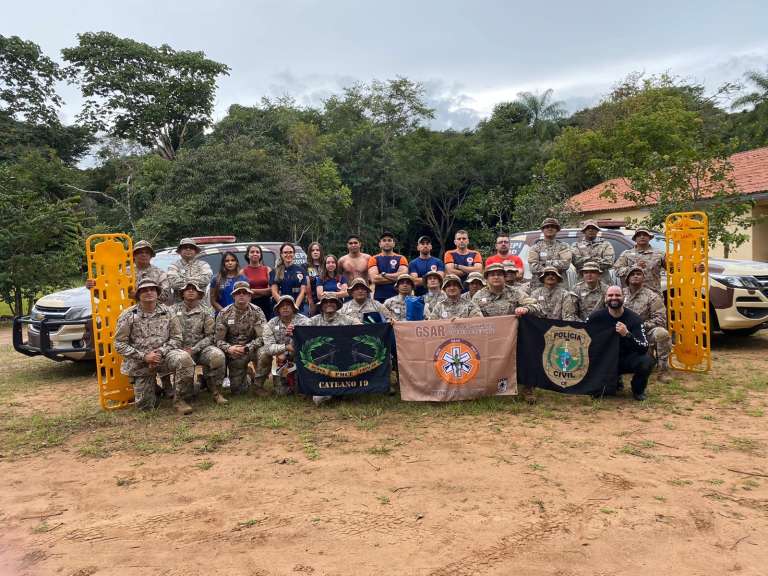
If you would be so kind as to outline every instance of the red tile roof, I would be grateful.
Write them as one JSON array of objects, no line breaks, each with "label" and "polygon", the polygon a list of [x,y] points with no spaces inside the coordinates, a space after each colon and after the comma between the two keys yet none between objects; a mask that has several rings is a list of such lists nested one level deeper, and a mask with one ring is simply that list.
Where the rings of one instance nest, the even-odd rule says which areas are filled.
[{"label": "red tile roof", "polygon": [[[624,195],[630,188],[629,180],[622,178],[616,178],[597,185],[571,198],[570,201],[580,213],[611,211],[635,207],[635,203],[626,199]],[[768,191],[768,147],[764,147],[734,154],[730,158],[733,168],[733,177],[738,190],[743,194],[752,194]],[[613,183],[617,201],[601,196],[608,186]],[[650,200],[649,204],[656,203]]]}]

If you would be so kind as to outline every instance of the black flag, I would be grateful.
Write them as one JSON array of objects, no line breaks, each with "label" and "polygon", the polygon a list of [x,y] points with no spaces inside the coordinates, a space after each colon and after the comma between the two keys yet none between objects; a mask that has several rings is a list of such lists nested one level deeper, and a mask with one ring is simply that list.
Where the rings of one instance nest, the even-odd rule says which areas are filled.
[{"label": "black flag", "polygon": [[299,389],[302,394],[323,396],[367,393],[385,393],[389,392],[390,356],[390,347],[392,339],[392,328],[390,323],[341,326],[296,326],[294,330],[294,343]]},{"label": "black flag", "polygon": [[618,374],[619,339],[612,324],[596,324],[545,319],[525,315],[520,318],[520,328],[518,336],[517,365],[518,383],[569,394],[600,394],[615,390]]}]

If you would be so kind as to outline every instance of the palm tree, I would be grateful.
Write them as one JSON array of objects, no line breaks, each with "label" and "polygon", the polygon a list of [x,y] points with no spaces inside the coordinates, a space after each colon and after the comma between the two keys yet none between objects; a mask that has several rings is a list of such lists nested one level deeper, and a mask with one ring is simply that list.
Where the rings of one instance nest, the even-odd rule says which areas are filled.
[{"label": "palm tree", "polygon": [[768,70],[765,74],[757,71],[751,71],[745,74],[746,79],[755,85],[759,91],[744,95],[735,100],[732,105],[733,109],[741,108],[749,106],[756,106],[764,102],[768,101]]},{"label": "palm tree", "polygon": [[566,112],[564,102],[560,101],[550,101],[554,90],[548,89],[539,96],[539,93],[523,92],[518,93],[518,99],[516,100],[526,112],[528,119],[528,123],[540,136],[550,124],[564,117]]}]

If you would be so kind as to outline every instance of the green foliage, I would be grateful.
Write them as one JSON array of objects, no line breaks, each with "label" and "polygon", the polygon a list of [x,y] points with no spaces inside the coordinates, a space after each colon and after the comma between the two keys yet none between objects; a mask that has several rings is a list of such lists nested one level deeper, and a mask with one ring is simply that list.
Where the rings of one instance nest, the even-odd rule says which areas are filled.
[{"label": "green foliage", "polygon": [[56,113],[63,100],[55,93],[55,83],[63,78],[60,67],[42,52],[39,46],[32,42],[23,40],[17,36],[7,37],[0,35],[0,116],[12,117],[21,114],[29,123],[55,125],[59,123]]},{"label": "green foliage", "polygon": [[217,77],[230,71],[227,66],[205,58],[203,52],[177,51],[166,45],[155,47],[105,32],[93,33],[78,34],[79,46],[62,50],[63,58],[70,63],[66,71],[73,80],[78,82],[86,100],[79,118],[88,126],[116,137],[133,140],[146,147],[155,148],[165,159],[173,159],[187,139],[209,123],[213,105]]},{"label": "green foliage", "polygon": [[44,190],[34,187],[34,178],[20,166],[0,166],[0,299],[9,304],[14,314],[20,313],[24,299],[30,301],[40,292],[64,286],[71,281],[73,273],[77,273],[81,256],[79,216],[77,211],[78,197],[73,196],[58,198],[47,195]]}]

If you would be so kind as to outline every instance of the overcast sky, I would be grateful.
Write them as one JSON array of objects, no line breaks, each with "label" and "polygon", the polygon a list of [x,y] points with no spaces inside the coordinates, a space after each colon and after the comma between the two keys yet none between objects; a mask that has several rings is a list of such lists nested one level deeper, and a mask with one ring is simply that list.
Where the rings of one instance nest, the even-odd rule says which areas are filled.
[{"label": "overcast sky", "polygon": [[[264,96],[292,95],[301,104],[318,104],[323,98],[356,81],[394,78],[397,74],[426,84],[431,105],[437,110],[436,128],[472,126],[499,102],[513,100],[518,92],[554,89],[556,99],[565,101],[570,112],[595,103],[611,86],[631,72],[659,73],[667,71],[704,84],[711,90],[725,81],[739,81],[748,69],[768,70],[768,1],[661,1],[625,2],[573,1],[527,2],[484,0],[380,0],[376,2],[360,0],[201,1],[123,0],[119,2],[86,0],[67,1],[3,2],[0,33],[35,41],[51,56],[60,59],[60,49],[76,44],[76,33],[103,30],[154,45],[167,44],[178,50],[203,50],[208,57],[231,66],[231,74],[219,81],[215,118],[220,119],[231,104],[253,105]],[[77,90],[64,88],[64,118],[71,121],[79,106]]]}]

